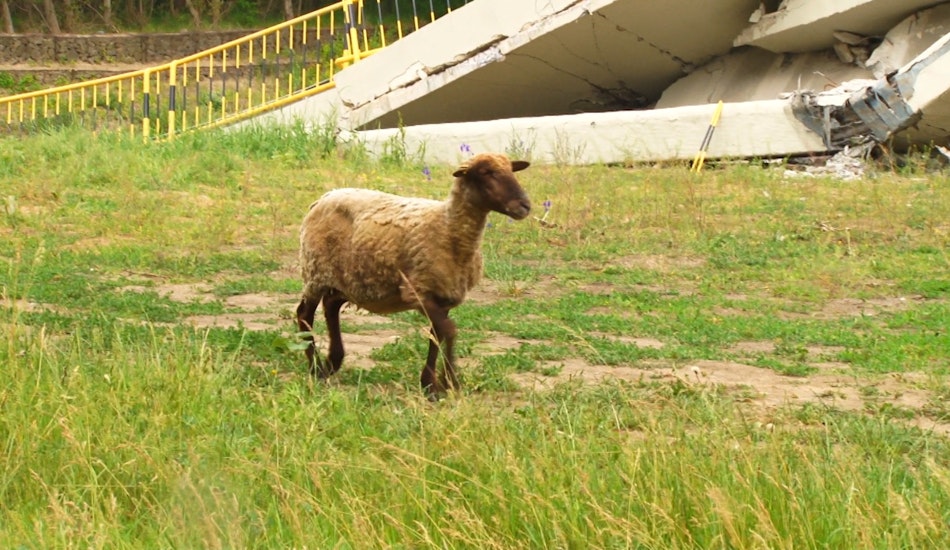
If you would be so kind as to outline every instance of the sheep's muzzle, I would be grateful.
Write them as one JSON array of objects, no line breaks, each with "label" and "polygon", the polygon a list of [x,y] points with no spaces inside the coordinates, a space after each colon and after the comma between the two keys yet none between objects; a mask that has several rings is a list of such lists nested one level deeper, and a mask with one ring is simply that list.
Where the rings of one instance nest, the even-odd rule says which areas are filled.
[{"label": "sheep's muzzle", "polygon": [[516,220],[520,220],[525,218],[529,215],[531,208],[530,200],[525,196],[513,199],[507,202],[505,214]]}]

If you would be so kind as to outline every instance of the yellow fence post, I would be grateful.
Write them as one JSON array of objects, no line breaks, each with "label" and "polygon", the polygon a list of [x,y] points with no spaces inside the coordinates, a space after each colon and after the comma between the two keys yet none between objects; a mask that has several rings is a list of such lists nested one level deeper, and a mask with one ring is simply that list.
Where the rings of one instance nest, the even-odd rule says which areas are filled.
[{"label": "yellow fence post", "polygon": [[176,131],[176,96],[177,74],[177,61],[174,61],[170,64],[169,83],[168,116],[168,125],[167,136],[169,140],[174,139]]},{"label": "yellow fence post", "polygon": [[[343,8],[344,24],[347,36],[348,47],[344,51],[344,56],[349,56],[352,62],[359,61],[360,57],[359,37],[357,27],[357,17],[356,10],[359,9],[359,0],[343,0],[342,4]],[[340,64],[342,68],[350,63]]]},{"label": "yellow fence post", "polygon": [[143,138],[148,139],[150,135],[150,80],[151,70],[145,69],[143,76],[143,119],[142,124]]}]

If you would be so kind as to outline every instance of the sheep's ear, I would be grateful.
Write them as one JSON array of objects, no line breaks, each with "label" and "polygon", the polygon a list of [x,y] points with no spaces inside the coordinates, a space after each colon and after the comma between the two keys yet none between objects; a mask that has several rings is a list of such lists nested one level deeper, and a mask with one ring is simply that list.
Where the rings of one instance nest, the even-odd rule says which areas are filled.
[{"label": "sheep's ear", "polygon": [[467,174],[468,168],[466,167],[460,167],[453,173],[453,177],[461,177]]},{"label": "sheep's ear", "polygon": [[530,163],[526,161],[520,160],[512,161],[512,171],[515,172],[523,170],[529,167]]}]

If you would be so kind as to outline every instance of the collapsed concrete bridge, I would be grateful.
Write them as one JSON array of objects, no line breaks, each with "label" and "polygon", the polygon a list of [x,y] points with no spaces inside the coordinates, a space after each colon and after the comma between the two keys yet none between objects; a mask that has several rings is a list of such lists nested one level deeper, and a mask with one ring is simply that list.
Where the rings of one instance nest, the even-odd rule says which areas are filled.
[{"label": "collapsed concrete bridge", "polygon": [[725,101],[721,121],[709,149],[709,157],[778,157],[836,150],[863,143],[948,145],[950,118],[950,2],[929,0],[842,0],[834,2],[811,0],[736,0],[643,2],[639,0],[551,0],[544,2],[476,0],[337,74],[335,88],[267,116],[283,120],[302,118],[318,125],[331,120],[377,151],[398,139],[411,151],[424,148],[427,160],[456,162],[462,142],[480,150],[529,151],[535,160],[580,163],[692,158],[705,132],[716,102]]}]

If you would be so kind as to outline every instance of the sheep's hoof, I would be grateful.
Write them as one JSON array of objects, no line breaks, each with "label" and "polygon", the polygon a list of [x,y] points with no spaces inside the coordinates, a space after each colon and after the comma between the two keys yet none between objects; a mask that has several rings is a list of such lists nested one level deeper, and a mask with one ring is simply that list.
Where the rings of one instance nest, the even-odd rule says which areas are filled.
[{"label": "sheep's hoof", "polygon": [[450,392],[458,394],[459,390],[457,386],[448,384],[444,381],[440,381],[440,383],[430,384],[423,384],[423,391],[430,402],[438,402],[448,397]]},{"label": "sheep's hoof", "polygon": [[429,402],[436,403],[442,400],[447,396],[447,392],[443,390],[432,390],[430,387],[425,389],[426,396]]},{"label": "sheep's hoof", "polygon": [[423,378],[422,386],[422,390],[428,400],[429,401],[434,403],[444,399],[447,395],[444,385],[437,382],[430,382],[424,379]]},{"label": "sheep's hoof", "polygon": [[310,364],[310,374],[314,377],[323,380],[328,379],[333,372],[328,362],[319,357],[315,357],[313,361]]}]

